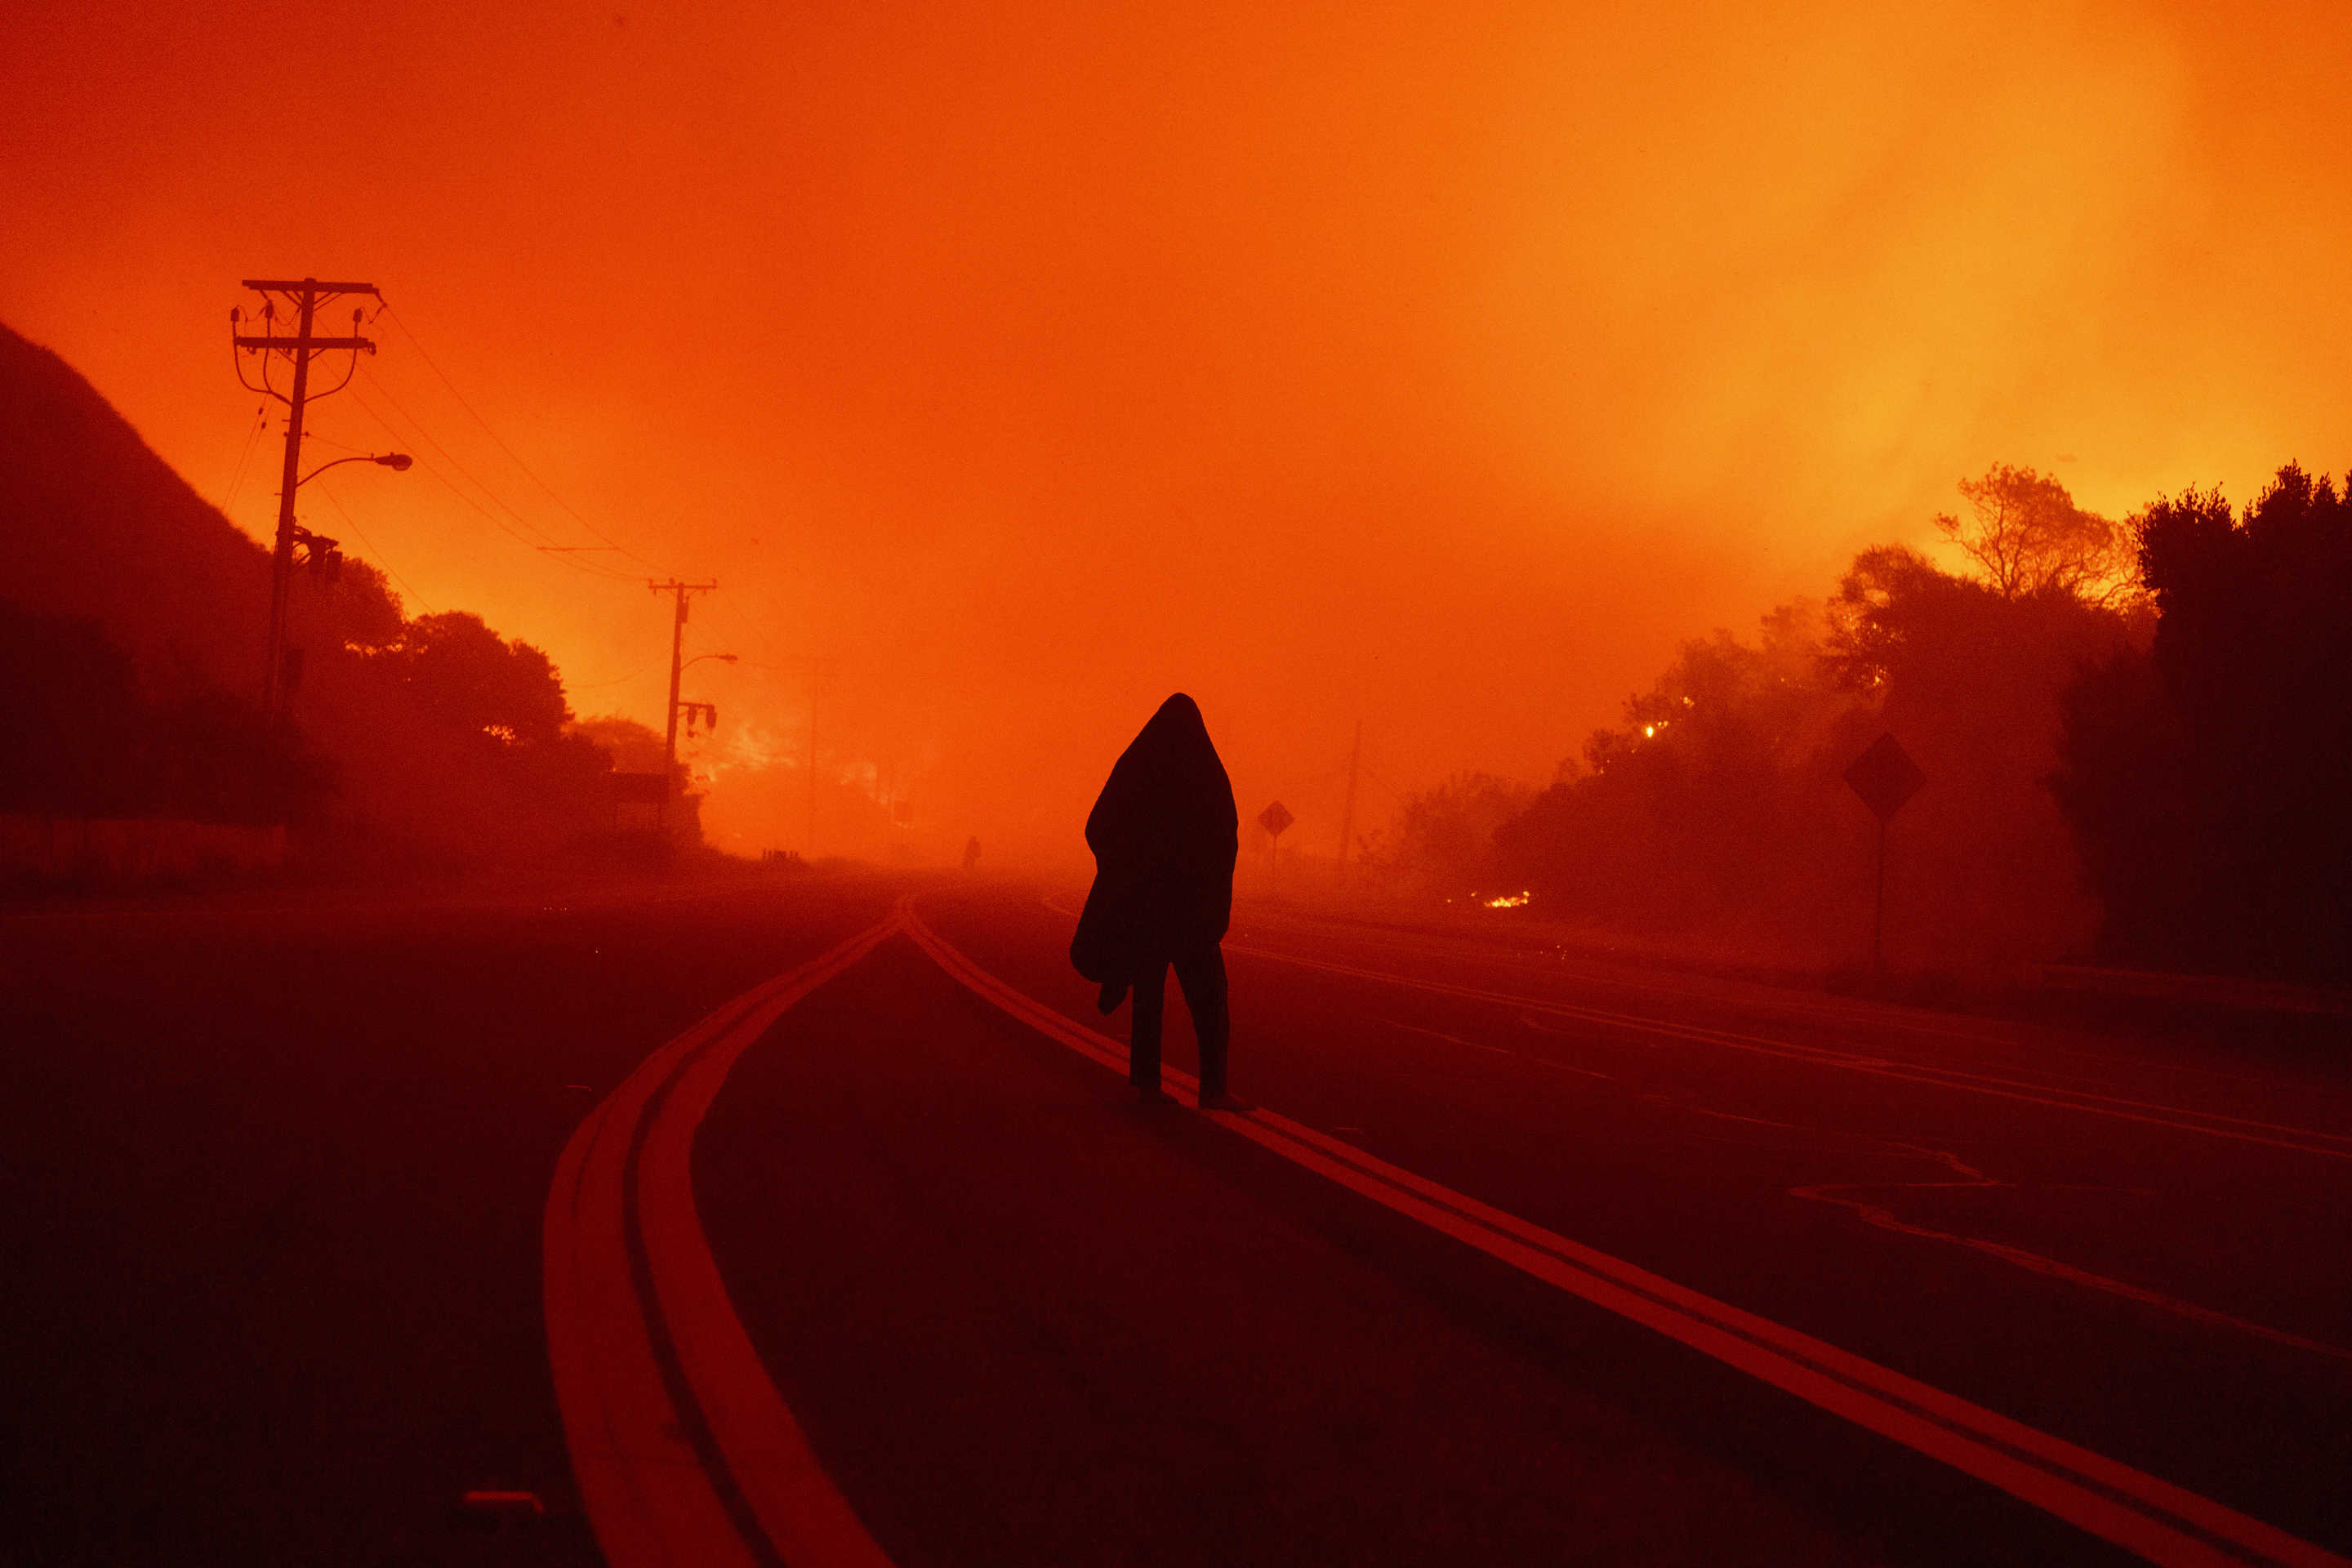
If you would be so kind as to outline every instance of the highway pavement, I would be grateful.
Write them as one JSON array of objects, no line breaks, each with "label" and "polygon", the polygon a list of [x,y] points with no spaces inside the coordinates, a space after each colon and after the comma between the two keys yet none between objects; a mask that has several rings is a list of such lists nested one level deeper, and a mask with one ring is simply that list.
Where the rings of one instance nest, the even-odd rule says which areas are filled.
[{"label": "highway pavement", "polygon": [[[1229,942],[1240,1092],[1422,1175],[1675,1281],[2341,1551],[2352,1546],[2352,1099],[2340,1058],[2256,1057],[2223,1039],[2140,1039],[1964,1018],[1274,912],[1245,910]],[[1011,901],[941,903],[936,924],[979,964],[1079,1019],[1089,1000],[1056,959],[1070,905]]]},{"label": "highway pavement", "polygon": [[[576,1505],[548,1372],[541,1289],[541,1214],[556,1158],[581,1119],[661,1040],[742,989],[877,918],[897,893],[870,879],[786,882],[64,904],[0,915],[0,1139],[6,1174],[0,1220],[0,1388],[8,1414],[0,1445],[0,1561],[32,1563],[594,1563],[598,1552]],[[551,1511],[544,1521],[491,1532],[459,1506],[466,1491],[531,1491]]]},{"label": "highway pavement", "polygon": [[[1102,1019],[1065,958],[1076,895],[1013,883],[849,877],[329,905],[54,911],[0,922],[13,1018],[6,1077],[9,1388],[18,1422],[0,1476],[38,1561],[764,1562],[880,1563],[2332,1562],[2352,1549],[2351,1076],[2336,1058],[2191,1032],[2140,1035],[1928,1013],[1738,980],[1245,905],[1229,942],[1239,1116],[1135,1106],[1115,1069],[1126,1016]],[[493,1531],[466,1491],[529,1492],[551,1511]],[[1190,1065],[1181,1006],[1171,1006],[1171,1064]]]}]

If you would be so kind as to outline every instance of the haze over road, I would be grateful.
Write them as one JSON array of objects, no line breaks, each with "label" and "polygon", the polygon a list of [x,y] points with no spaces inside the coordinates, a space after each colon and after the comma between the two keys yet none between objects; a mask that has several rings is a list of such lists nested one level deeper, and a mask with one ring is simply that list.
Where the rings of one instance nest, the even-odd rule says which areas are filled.
[{"label": "haze over road", "polygon": [[[7,1463],[43,1560],[592,1561],[577,1515],[510,1536],[455,1533],[449,1510],[467,1488],[516,1486],[574,1509],[541,1315],[541,1269],[566,1177],[647,1084],[624,1207],[683,1435],[761,1561],[761,1460],[727,1447],[733,1415],[697,1393],[709,1349],[671,1284],[687,1230],[705,1240],[727,1314],[868,1538],[894,1563],[2097,1560],[2113,1550],[2004,1491],[1509,1262],[1472,1229],[1494,1213],[1759,1321],[1759,1343],[1809,1341],[2217,1504],[2212,1561],[2319,1561],[2352,1547],[2352,1309],[2347,1301],[2352,1094],[2337,1064],[1880,1006],[1732,980],[1244,907],[1230,939],[1236,1089],[1265,1109],[1249,1120],[1136,1109],[1121,1080],[1046,1033],[1104,1026],[1065,955],[1075,901],[1053,889],[849,877],[641,893],[11,917],[7,964],[30,1047],[6,1056],[8,1134],[31,1177],[7,1218],[21,1424]],[[819,983],[682,1036],[697,1019],[831,951],[840,966]],[[1405,1172],[1469,1220],[1449,1233],[1375,1190],[1380,1170]],[[1032,1000],[1031,1022],[959,981],[958,963]],[[663,1207],[662,1161],[690,1179],[691,1203]],[[2315,1544],[2234,1531],[2222,1509]]]}]

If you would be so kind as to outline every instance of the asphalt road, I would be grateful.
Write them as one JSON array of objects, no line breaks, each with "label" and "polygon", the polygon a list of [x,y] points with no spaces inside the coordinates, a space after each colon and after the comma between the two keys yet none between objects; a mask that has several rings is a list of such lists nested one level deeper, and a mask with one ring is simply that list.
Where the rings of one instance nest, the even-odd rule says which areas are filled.
[{"label": "asphalt road", "polygon": [[[875,881],[809,881],[726,889],[608,888],[552,893],[62,909],[0,917],[0,1127],[8,1195],[0,1208],[0,1376],[8,1416],[0,1441],[1,1560],[41,1563],[594,1563],[598,1555],[574,1504],[549,1379],[541,1301],[541,1216],[556,1157],[581,1117],[654,1047],[729,996],[877,918],[896,891]],[[467,1489],[530,1489],[555,1511],[545,1524],[488,1535],[464,1522],[457,1503]]]},{"label": "asphalt road", "polygon": [[[2099,1562],[2117,1554],[2045,1513],[1279,1159],[1217,1119],[1132,1107],[1115,1076],[980,998],[898,933],[754,1032],[690,1142],[693,1207],[756,1359],[874,1542],[897,1563]],[[541,1219],[565,1145],[656,1047],[734,996],[887,917],[905,881],[853,879],[558,895],[52,913],[0,921],[9,1043],[0,1060],[11,1191],[0,1226],[13,1286],[0,1309],[11,1423],[0,1477],[19,1554],[33,1562],[593,1563],[551,1383],[541,1289]],[[2352,1552],[2351,1081],[2333,1056],[1958,1018],[1718,979],[1244,909],[1230,942],[1239,1093],[1479,1202],[2335,1549]],[[1069,902],[1023,887],[928,885],[915,907],[976,965],[1072,1019],[1118,1035],[1066,965]],[[553,1517],[492,1534],[467,1529],[457,1499],[482,1488],[537,1492]],[[1181,1005],[1171,1009],[1171,1063],[1190,1065]]]},{"label": "asphalt road", "polygon": [[844,1492],[894,1563],[918,1565],[1534,1563],[1863,1563],[1875,1558],[1847,1524],[1781,1494],[1583,1372],[1622,1336],[1586,1336],[1562,1359],[1496,1319],[1493,1269],[1471,1291],[1426,1288],[1423,1273],[1463,1264],[1192,1113],[1136,1107],[1114,1076],[985,1011],[902,937],[794,1009],[734,1073],[698,1145],[697,1197],[719,1264],[763,1361]]},{"label": "asphalt road", "polygon": [[[2340,1057],[2259,1055],[2224,1037],[2141,1039],[1945,1016],[1583,960],[1509,953],[1459,940],[1244,910],[1230,939],[1237,1091],[1499,1208],[2343,1552],[2352,1549],[2352,1078]],[[1092,1016],[1091,999],[1062,958],[1071,905],[1007,898],[937,901],[936,926],[983,967],[1076,1019]]]}]

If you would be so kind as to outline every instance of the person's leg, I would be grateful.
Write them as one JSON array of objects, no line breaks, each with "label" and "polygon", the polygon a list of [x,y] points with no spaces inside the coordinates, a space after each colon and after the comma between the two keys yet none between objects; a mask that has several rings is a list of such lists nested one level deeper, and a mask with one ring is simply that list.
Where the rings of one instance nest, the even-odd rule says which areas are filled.
[{"label": "person's leg", "polygon": [[1201,1093],[1207,1098],[1220,1097],[1228,1091],[1228,1052],[1230,1031],[1227,977],[1220,946],[1213,945],[1176,958],[1174,966],[1199,1045]]},{"label": "person's leg", "polygon": [[1150,962],[1133,982],[1130,1043],[1130,1082],[1139,1089],[1157,1092],[1160,1086],[1160,1067],[1165,981],[1168,965],[1165,961]]}]

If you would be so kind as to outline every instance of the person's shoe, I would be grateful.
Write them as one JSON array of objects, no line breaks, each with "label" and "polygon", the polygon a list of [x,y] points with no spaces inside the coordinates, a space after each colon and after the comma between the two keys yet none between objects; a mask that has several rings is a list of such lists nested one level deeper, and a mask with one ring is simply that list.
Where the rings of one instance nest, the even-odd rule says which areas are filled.
[{"label": "person's shoe", "polygon": [[1139,1087],[1139,1103],[1146,1107],[1171,1106],[1179,1103],[1160,1087]]},{"label": "person's shoe", "polygon": [[1097,1004],[1100,1014],[1108,1015],[1114,1011],[1125,998],[1129,988],[1126,982],[1110,982],[1101,984]]},{"label": "person's shoe", "polygon": [[1254,1105],[1225,1090],[1202,1093],[1198,1100],[1198,1108],[1204,1111],[1215,1110],[1234,1113],[1245,1113],[1255,1109]]}]

